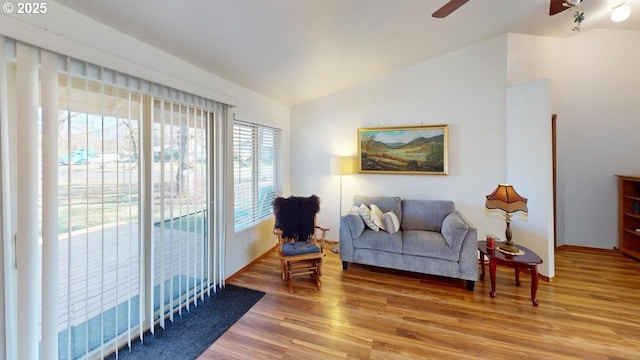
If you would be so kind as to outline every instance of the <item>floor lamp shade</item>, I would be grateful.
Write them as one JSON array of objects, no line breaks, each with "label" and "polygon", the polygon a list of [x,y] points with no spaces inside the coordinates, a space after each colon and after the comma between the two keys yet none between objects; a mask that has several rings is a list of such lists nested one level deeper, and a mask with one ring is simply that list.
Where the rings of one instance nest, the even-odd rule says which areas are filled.
[{"label": "floor lamp shade", "polygon": [[[330,174],[335,175],[340,175],[340,190],[339,211],[339,215],[342,211],[342,181],[343,175],[349,175],[354,173],[355,157],[349,156],[332,156],[330,160]],[[333,252],[339,252],[339,244],[333,246],[332,249]]]},{"label": "floor lamp shade", "polygon": [[330,173],[333,175],[348,175],[354,173],[354,166],[355,164],[354,157],[346,156],[335,156],[331,158],[330,165]]}]

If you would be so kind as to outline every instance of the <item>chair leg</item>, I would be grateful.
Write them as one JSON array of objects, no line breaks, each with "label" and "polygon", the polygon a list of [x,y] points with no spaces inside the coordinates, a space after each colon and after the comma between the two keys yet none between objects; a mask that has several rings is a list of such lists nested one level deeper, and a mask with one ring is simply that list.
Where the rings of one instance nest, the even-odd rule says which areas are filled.
[{"label": "chair leg", "polygon": [[314,279],[316,283],[316,285],[318,290],[321,290],[321,283],[320,276],[319,272],[314,272]]},{"label": "chair leg", "polygon": [[289,289],[290,293],[294,293],[293,286],[293,275],[299,275],[308,274],[315,283],[318,290],[322,289],[321,288],[321,282],[320,278],[321,274],[321,270],[322,260],[307,260],[306,266],[302,266],[298,263],[294,263],[286,261],[281,261],[282,280],[287,281],[287,285]]},{"label": "chair leg", "polygon": [[282,280],[286,280],[287,269],[287,265],[286,262],[281,260],[281,274]]},{"label": "chair leg", "polygon": [[288,273],[287,275],[288,287],[291,294],[293,294],[294,290],[293,292],[293,287],[291,274]]}]

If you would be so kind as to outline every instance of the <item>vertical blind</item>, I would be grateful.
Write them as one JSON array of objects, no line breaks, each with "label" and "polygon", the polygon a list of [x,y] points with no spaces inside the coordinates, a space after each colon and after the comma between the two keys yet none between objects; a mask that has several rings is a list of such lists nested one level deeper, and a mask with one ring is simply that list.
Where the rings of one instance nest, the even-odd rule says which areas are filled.
[{"label": "vertical blind", "polygon": [[233,125],[234,171],[234,212],[235,220],[234,224],[236,232],[245,229],[258,222],[263,220],[273,214],[271,205],[274,198],[282,194],[282,164],[281,141],[281,129],[235,120]]},{"label": "vertical blind", "polygon": [[8,147],[9,131],[8,120],[8,69],[4,38],[0,37],[0,188],[0,225],[2,240],[0,248],[0,324],[4,324],[0,329],[0,354],[5,354],[7,358],[12,359],[16,358],[15,350],[17,346],[15,339],[8,331],[16,329],[15,319],[8,311],[15,309],[14,297],[9,294],[5,289],[14,288],[14,271],[10,270],[14,265],[11,258],[13,252],[11,207],[9,190],[12,182],[9,175],[9,152],[5,151]]},{"label": "vertical blind", "polygon": [[4,288],[2,344],[8,359],[75,359],[87,356],[103,357],[151,329],[189,308],[223,284],[224,253],[223,244],[224,222],[218,222],[223,204],[212,199],[224,199],[224,178],[216,169],[214,155],[220,152],[224,143],[227,109],[226,105],[18,42],[0,36],[0,104],[2,168],[2,219],[3,241],[1,260]]},{"label": "vertical blind", "polygon": [[209,134],[209,125],[214,117],[214,113],[202,108],[186,105],[181,105],[160,99],[154,99],[153,108],[153,179],[153,214],[154,222],[152,256],[154,267],[152,274],[153,282],[159,289],[152,292],[154,306],[152,316],[160,319],[160,324],[164,328],[166,314],[172,321],[175,310],[181,312],[184,304],[188,310],[191,304],[197,304],[197,298],[209,291],[209,244],[206,240],[208,217],[208,174],[207,149]]}]

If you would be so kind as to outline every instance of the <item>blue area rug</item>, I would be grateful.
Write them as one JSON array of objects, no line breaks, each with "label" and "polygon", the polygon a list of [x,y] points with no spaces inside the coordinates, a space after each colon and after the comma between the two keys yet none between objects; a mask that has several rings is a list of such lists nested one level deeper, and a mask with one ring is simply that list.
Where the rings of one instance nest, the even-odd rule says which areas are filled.
[{"label": "blue area rug", "polygon": [[[165,359],[180,360],[196,359],[200,355],[219,337],[238,320],[266,294],[266,293],[232,285],[226,285],[225,289],[208,298],[203,302],[199,302],[197,307],[190,305],[190,311],[183,310],[182,316],[175,314],[173,323],[167,319],[165,329],[156,326],[155,334],[151,334],[148,330],[144,335],[144,344],[138,338],[132,344],[131,351],[126,347],[118,351],[118,359],[146,359],[161,360]],[[116,359],[115,353],[106,359]]]},{"label": "blue area rug", "polygon": [[[59,351],[58,360],[78,359],[90,352],[99,348],[103,342],[107,342],[115,338],[116,331],[120,335],[126,332],[130,327],[134,327],[140,322],[139,305],[139,296],[135,295],[128,300],[122,302],[114,307],[106,309],[100,314],[62,331],[58,335]],[[169,303],[171,299],[175,299],[187,293],[189,289],[201,286],[202,280],[182,275],[178,275],[166,280],[164,286],[164,303]],[[160,285],[155,285],[154,290],[154,308],[157,312],[160,307]],[[68,350],[71,345],[71,351]]]}]

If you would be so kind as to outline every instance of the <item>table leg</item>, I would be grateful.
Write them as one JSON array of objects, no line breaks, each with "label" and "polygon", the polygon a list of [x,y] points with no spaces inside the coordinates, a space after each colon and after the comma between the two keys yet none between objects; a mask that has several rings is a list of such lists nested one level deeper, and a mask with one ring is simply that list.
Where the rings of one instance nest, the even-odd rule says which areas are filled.
[{"label": "table leg", "polygon": [[495,298],[496,294],[496,274],[497,262],[494,258],[490,258],[490,271],[491,289],[490,294],[491,298]]},{"label": "table leg", "polygon": [[484,280],[485,276],[485,263],[484,265],[485,256],[483,252],[481,251],[479,251],[481,268],[481,272],[480,279],[483,280]]},{"label": "table leg", "polygon": [[538,285],[538,275],[537,266],[533,265],[531,268],[532,285],[531,286],[531,298],[533,305],[534,306],[538,306],[538,302],[536,298],[536,296]]},{"label": "table leg", "polygon": [[520,270],[518,266],[516,264],[515,269],[515,277],[516,285],[519,286],[521,285],[520,278]]}]

